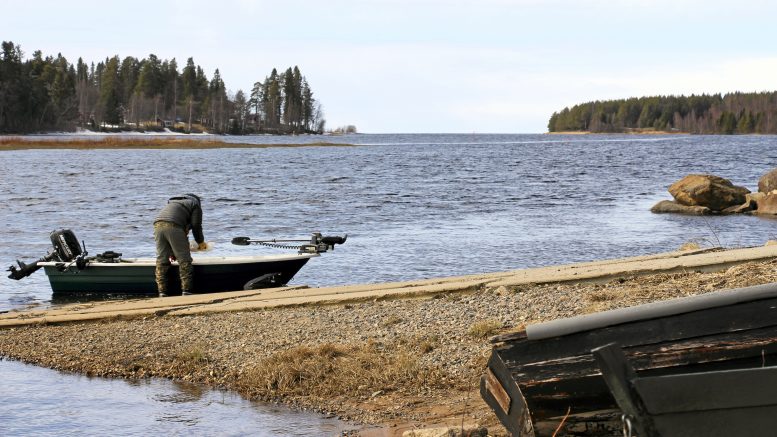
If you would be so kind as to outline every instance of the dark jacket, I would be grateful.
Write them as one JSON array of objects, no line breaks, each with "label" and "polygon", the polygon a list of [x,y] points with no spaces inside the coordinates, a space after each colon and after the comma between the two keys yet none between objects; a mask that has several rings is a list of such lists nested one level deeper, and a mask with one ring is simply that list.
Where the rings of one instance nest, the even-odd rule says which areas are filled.
[{"label": "dark jacket", "polygon": [[191,229],[196,242],[201,243],[205,241],[202,229],[202,211],[200,201],[196,196],[189,194],[176,196],[169,199],[167,204],[159,213],[153,223],[162,221],[176,224],[186,230]]}]

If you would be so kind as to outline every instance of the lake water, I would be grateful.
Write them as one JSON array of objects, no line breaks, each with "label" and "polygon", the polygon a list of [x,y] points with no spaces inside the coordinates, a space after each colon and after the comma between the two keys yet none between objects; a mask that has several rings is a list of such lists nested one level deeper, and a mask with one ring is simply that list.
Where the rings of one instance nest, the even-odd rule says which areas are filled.
[{"label": "lake water", "polygon": [[[746,215],[707,217],[651,214],[648,209],[659,200],[672,199],[666,188],[688,173],[713,173],[756,191],[758,178],[777,165],[777,136],[698,136],[432,135],[418,134],[279,137],[227,137],[227,141],[265,143],[312,142],[324,141],[357,144],[361,147],[322,147],[192,150],[39,150],[0,152],[0,262],[10,265],[16,258],[34,260],[48,252],[50,231],[70,227],[93,254],[113,249],[127,257],[154,257],[154,245],[151,221],[170,195],[192,191],[203,197],[205,237],[215,245],[209,255],[284,253],[276,249],[234,246],[229,243],[234,236],[306,238],[312,231],[350,235],[346,244],[309,262],[292,282],[317,286],[402,280],[497,271],[670,251],[689,241],[728,247],[762,245],[767,239],[777,239],[777,221]],[[0,311],[23,307],[52,305],[50,288],[42,270],[18,282],[2,278],[0,284]],[[18,382],[33,392],[68,377],[52,372]],[[88,380],[81,390],[103,393],[99,383]],[[0,361],[0,373],[14,372],[13,364]]]}]

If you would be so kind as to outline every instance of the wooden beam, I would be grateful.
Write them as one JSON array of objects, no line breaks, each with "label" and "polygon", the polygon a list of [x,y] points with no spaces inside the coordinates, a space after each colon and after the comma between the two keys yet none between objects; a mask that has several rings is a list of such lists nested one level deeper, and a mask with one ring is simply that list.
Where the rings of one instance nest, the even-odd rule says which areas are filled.
[{"label": "wooden beam", "polygon": [[651,418],[642,400],[631,384],[636,377],[636,373],[627,360],[621,349],[617,344],[612,343],[595,349],[592,352],[594,357],[601,370],[604,379],[618,405],[624,414],[624,426],[630,423],[636,428],[640,437],[660,437],[656,431]]}]

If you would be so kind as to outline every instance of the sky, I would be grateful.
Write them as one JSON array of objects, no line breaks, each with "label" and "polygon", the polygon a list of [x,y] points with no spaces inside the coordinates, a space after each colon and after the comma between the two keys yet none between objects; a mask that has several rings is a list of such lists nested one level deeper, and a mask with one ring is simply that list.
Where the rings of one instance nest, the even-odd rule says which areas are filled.
[{"label": "sky", "polygon": [[552,112],[586,101],[657,95],[768,91],[777,91],[777,2],[754,0],[725,1],[711,0],[307,0],[132,1],[116,2],[77,0],[0,0],[0,39],[20,44],[27,58],[37,49],[48,55],[62,54],[72,63],[79,58],[96,62],[115,55],[143,58],[152,53],[163,59],[175,58],[181,67],[189,56],[211,76],[217,67],[230,91],[249,90],[273,70],[298,65],[322,106],[329,129],[352,124],[362,133],[545,133]]}]

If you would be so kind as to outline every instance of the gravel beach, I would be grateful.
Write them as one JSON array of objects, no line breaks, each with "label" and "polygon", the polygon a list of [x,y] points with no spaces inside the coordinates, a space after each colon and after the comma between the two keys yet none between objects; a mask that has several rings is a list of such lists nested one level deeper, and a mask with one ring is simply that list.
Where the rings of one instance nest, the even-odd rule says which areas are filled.
[{"label": "gravel beach", "polygon": [[506,434],[478,394],[478,383],[491,349],[490,336],[520,329],[527,324],[723,289],[743,287],[777,281],[777,260],[744,263],[719,272],[705,273],[694,271],[617,277],[601,283],[571,281],[537,285],[482,287],[474,291],[441,293],[421,298],[380,299],[366,302],[289,307],[173,317],[148,315],[140,317],[54,325],[42,324],[0,330],[0,356],[65,371],[120,378],[168,378],[235,390],[248,398],[276,402],[338,416],[360,425],[378,425],[377,435],[400,435],[403,430],[440,425],[485,425],[493,436]]}]

